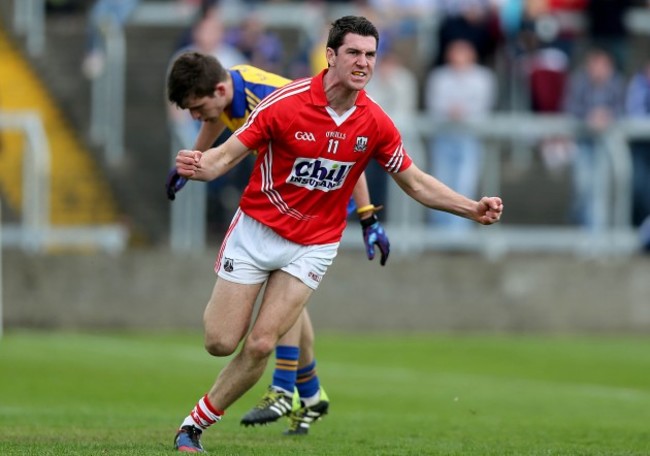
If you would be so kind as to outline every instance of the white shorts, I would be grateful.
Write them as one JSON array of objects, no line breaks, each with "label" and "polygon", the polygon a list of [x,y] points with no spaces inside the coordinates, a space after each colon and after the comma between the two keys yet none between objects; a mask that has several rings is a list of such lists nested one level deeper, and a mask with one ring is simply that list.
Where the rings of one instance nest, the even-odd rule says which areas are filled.
[{"label": "white shorts", "polygon": [[318,286],[337,254],[339,243],[311,245],[303,245],[292,242],[280,236],[271,229],[248,216],[238,209],[226,234],[215,264],[215,271],[219,277],[235,283],[248,284],[263,283],[272,271],[280,269],[299,279],[309,287],[315,290]]}]

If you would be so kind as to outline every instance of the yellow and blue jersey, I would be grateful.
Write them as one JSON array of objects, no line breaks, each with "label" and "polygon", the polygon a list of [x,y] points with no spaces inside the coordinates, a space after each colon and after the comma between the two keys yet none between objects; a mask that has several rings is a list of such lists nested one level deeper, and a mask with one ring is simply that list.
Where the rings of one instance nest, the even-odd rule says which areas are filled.
[{"label": "yellow and blue jersey", "polygon": [[292,80],[265,71],[249,65],[237,65],[232,67],[228,70],[232,78],[233,86],[233,97],[230,108],[227,112],[223,112],[220,119],[231,132],[235,131],[245,123],[252,111],[262,99],[278,88],[285,85]]}]

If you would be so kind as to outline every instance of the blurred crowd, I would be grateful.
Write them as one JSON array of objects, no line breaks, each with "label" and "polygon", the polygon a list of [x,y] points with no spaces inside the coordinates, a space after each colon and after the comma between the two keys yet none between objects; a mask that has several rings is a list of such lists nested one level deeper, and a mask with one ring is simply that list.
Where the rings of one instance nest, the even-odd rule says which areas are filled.
[{"label": "blurred crowd", "polygon": [[[195,22],[180,35],[177,48],[170,51],[170,61],[181,51],[195,49],[216,55],[226,67],[245,63],[292,78],[311,76],[324,67],[324,43],[328,24],[336,16],[350,12],[368,17],[380,28],[379,60],[368,91],[392,117],[425,114],[445,127],[424,145],[416,145],[428,160],[429,171],[459,192],[477,198],[485,155],[483,140],[463,124],[487,118],[495,111],[569,115],[584,122],[588,133],[577,138],[549,136],[534,147],[549,172],[570,172],[574,194],[567,222],[592,227],[600,223],[596,199],[603,163],[604,132],[622,118],[650,118],[650,60],[644,55],[645,37],[632,31],[628,13],[650,11],[650,0],[409,0],[305,1],[169,0],[192,5],[198,10]],[[109,16],[117,23],[123,25],[140,0],[96,0],[89,14],[88,52],[82,68],[89,79],[101,71],[101,44],[96,31],[101,18]],[[640,226],[650,218],[650,139],[631,142],[633,168],[632,224]],[[304,21],[321,20],[295,31],[272,25],[257,13],[259,7],[271,4],[286,8],[293,5],[311,11]],[[187,116],[170,108],[170,125],[174,135],[189,147],[197,128]],[[372,166],[367,172],[375,204],[386,203],[386,176]],[[432,213],[426,222],[459,230],[472,229],[463,219]],[[233,9],[244,13],[235,25],[225,19]],[[243,173],[230,184],[243,189],[247,173]]]}]

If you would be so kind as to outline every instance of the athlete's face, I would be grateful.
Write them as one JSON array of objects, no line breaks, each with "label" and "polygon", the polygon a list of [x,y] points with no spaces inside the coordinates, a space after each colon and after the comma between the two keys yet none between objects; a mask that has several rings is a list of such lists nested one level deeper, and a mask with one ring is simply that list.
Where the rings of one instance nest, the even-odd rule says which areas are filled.
[{"label": "athlete's face", "polygon": [[376,39],[372,36],[363,36],[349,33],[345,36],[343,44],[339,48],[336,54],[332,48],[327,48],[327,57],[330,67],[329,71],[333,71],[336,75],[338,80],[342,82],[347,88],[354,90],[362,90],[370,80],[374,71],[374,67],[376,62],[377,46]]},{"label": "athlete's face", "polygon": [[199,97],[189,96],[185,103],[185,108],[188,109],[193,119],[205,122],[212,122],[217,120],[227,107],[228,103],[226,98],[225,91],[221,89],[220,84],[215,88],[215,92],[209,96]]}]

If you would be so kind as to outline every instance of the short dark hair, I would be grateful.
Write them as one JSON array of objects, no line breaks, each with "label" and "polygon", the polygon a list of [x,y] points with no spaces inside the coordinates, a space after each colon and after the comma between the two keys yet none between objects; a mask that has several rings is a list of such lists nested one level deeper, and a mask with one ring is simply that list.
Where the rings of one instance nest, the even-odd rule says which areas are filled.
[{"label": "short dark hair", "polygon": [[195,97],[199,98],[212,95],[218,83],[223,82],[227,79],[227,71],[222,65],[214,56],[195,52],[185,52],[176,58],[169,72],[167,80],[167,94],[169,101],[184,109],[184,105],[189,97]]},{"label": "short dark hair", "polygon": [[329,32],[327,43],[327,47],[332,49],[338,53],[338,49],[343,43],[345,36],[350,33],[362,36],[373,36],[376,40],[378,47],[379,39],[379,34],[377,28],[367,18],[360,16],[344,16],[333,22]]}]

